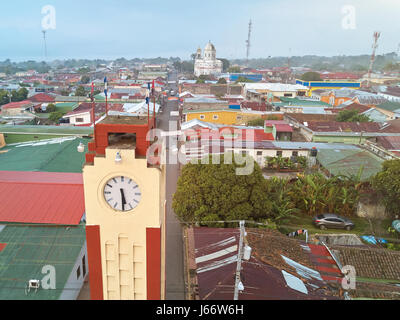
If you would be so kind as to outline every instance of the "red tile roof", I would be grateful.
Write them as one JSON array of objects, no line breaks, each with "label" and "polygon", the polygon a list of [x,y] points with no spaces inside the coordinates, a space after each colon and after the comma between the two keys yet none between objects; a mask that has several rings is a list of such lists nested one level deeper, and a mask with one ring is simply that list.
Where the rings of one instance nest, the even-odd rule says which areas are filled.
[{"label": "red tile roof", "polygon": [[251,110],[256,111],[268,111],[268,108],[266,104],[265,103],[261,103],[248,101],[243,101],[241,105],[243,109],[244,108],[251,109]]},{"label": "red tile roof", "polygon": [[18,108],[18,109],[26,106],[27,107],[32,104],[32,102],[28,100],[24,100],[24,101],[17,102],[13,102],[8,104],[6,104],[2,106],[2,110],[7,109],[13,109]]},{"label": "red tile roof", "polygon": [[229,139],[223,137],[231,134],[235,136],[232,140],[237,142],[242,141],[258,142],[265,141],[274,141],[273,133],[265,133],[263,129],[241,129],[229,127],[222,127],[217,131],[206,128],[201,129],[196,131],[198,137],[201,136],[201,139],[211,140],[222,139]]},{"label": "red tile roof", "polygon": [[35,103],[37,102],[42,103],[50,103],[55,102],[55,97],[52,96],[44,93],[39,93],[29,98],[28,100]]},{"label": "red tile roof", "polygon": [[84,201],[83,180],[81,174],[69,173],[16,172],[4,171],[0,173],[0,221],[10,223],[52,224],[71,225],[75,225],[79,224],[83,215],[85,210]]},{"label": "red tile roof", "polygon": [[381,132],[382,133],[399,133],[399,130],[395,126],[390,124],[386,125],[380,123],[374,122],[358,123],[346,122],[324,121],[326,122],[318,121],[309,121],[308,124],[308,128],[315,132],[356,132],[377,133]]},{"label": "red tile roof", "polygon": [[266,120],[265,123],[265,125],[270,127],[275,126],[277,132],[292,132],[294,131],[292,127],[285,121],[281,120]]}]

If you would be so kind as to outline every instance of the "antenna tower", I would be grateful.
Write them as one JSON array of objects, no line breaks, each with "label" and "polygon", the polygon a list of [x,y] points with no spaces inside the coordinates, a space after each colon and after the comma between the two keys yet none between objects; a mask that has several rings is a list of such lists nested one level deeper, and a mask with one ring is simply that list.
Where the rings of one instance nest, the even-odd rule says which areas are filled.
[{"label": "antenna tower", "polygon": [[372,70],[373,69],[373,65],[375,61],[376,54],[376,50],[378,47],[378,41],[380,37],[381,33],[379,32],[374,32],[373,36],[374,40],[372,48],[373,48],[373,52],[371,57],[370,68],[369,66],[368,76],[367,87],[370,87]]},{"label": "antenna tower", "polygon": [[246,46],[247,50],[246,57],[246,62],[248,65],[249,60],[251,44],[251,38],[252,26],[252,22],[250,19],[249,26],[248,35],[248,39],[246,41]]},{"label": "antenna tower", "polygon": [[44,45],[44,49],[45,59],[47,59],[47,50],[46,35],[46,30],[43,30],[42,33],[43,33]]}]

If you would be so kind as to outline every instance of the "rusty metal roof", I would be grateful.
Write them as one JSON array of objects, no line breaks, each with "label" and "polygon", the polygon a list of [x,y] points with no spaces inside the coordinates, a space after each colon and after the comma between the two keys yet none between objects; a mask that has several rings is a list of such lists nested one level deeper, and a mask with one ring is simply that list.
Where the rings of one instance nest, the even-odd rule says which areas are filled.
[{"label": "rusty metal roof", "polygon": [[[233,300],[234,294],[235,277],[240,233],[238,229],[198,228],[193,228],[194,240],[194,255],[196,266],[199,299],[204,300]],[[268,263],[257,258],[253,253],[251,259],[242,263],[241,280],[246,290],[239,293],[239,300],[286,300],[337,299],[338,297],[328,290],[324,281],[314,279],[306,280],[295,273],[282,257],[280,262],[284,268],[277,268],[275,262]],[[297,279],[303,282],[308,293],[303,293],[290,287],[284,276],[288,272]],[[275,244],[280,241],[296,241],[276,232]],[[276,251],[276,255],[283,254],[293,258],[293,253],[289,250]],[[292,248],[303,256],[308,256],[298,244]],[[266,242],[265,247],[273,248],[270,242]]]}]

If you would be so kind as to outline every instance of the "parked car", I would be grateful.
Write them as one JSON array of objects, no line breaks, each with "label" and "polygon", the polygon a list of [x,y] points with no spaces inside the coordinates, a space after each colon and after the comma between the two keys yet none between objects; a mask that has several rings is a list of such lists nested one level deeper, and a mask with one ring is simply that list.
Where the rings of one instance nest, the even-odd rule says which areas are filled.
[{"label": "parked car", "polygon": [[329,229],[327,228],[340,229],[345,229],[349,231],[353,229],[355,227],[354,223],[350,220],[348,219],[335,214],[322,214],[313,218],[313,223],[316,227],[321,229],[322,230]]}]

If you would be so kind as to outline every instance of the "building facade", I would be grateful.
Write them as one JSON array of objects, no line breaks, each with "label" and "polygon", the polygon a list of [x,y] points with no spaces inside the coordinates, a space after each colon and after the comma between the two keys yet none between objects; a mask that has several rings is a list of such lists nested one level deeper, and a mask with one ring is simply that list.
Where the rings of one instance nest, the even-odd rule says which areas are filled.
[{"label": "building facade", "polygon": [[210,41],[206,46],[204,50],[204,55],[199,47],[198,51],[197,49],[196,57],[195,61],[194,74],[198,77],[202,75],[217,75],[222,73],[223,69],[223,65],[222,61],[216,59],[216,50],[213,44]]}]

